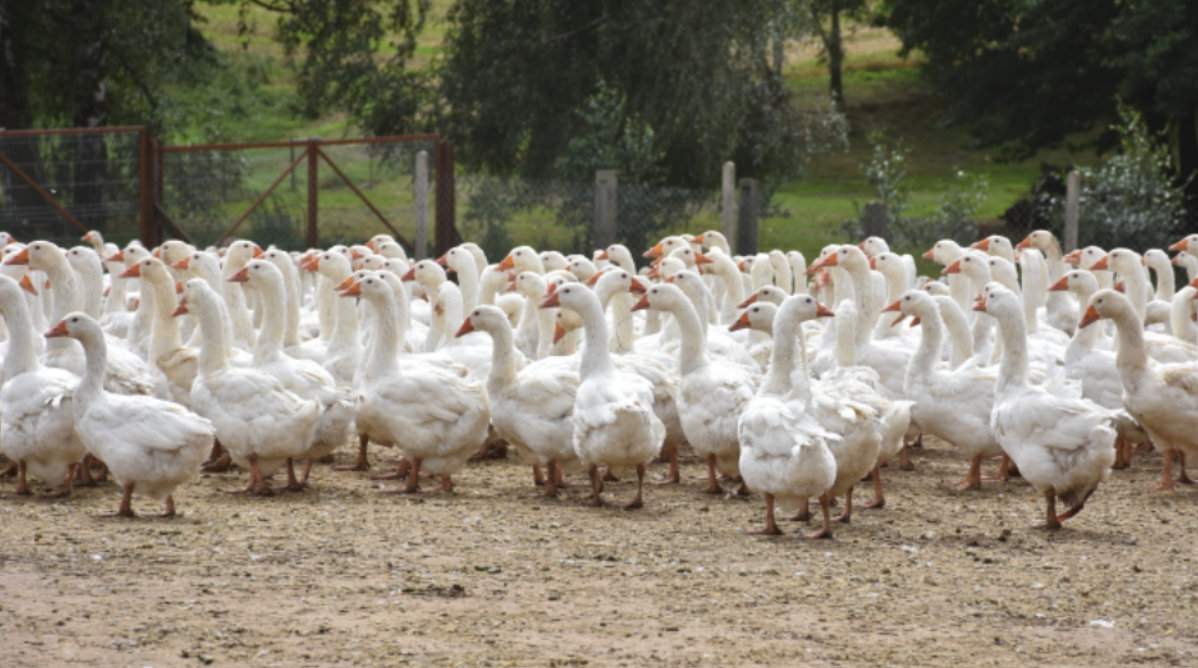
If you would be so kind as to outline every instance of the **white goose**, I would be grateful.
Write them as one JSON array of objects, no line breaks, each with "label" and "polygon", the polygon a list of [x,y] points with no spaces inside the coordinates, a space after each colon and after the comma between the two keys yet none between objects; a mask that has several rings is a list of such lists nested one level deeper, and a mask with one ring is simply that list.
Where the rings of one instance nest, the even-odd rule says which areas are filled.
[{"label": "white goose", "polygon": [[749,489],[763,493],[766,506],[766,525],[763,533],[771,535],[781,534],[774,517],[775,500],[785,509],[791,505],[799,505],[810,497],[819,497],[823,518],[823,529],[808,535],[812,538],[828,538],[832,536],[829,513],[830,497],[826,494],[836,480],[836,461],[829,447],[838,437],[824,430],[813,416],[807,412],[801,396],[792,389],[792,376],[801,310],[807,310],[809,319],[831,313],[809,296],[795,296],[784,301],[774,321],[775,345],[772,349],[768,373],[764,384],[740,413],[737,430],[740,443],[739,469]]},{"label": "white goose", "polygon": [[197,318],[203,338],[196,379],[191,390],[190,405],[194,411],[212,421],[217,437],[234,462],[250,468],[251,478],[245,492],[268,496],[272,491],[265,477],[286,464],[287,460],[305,456],[320,415],[319,402],[302,398],[289,391],[274,377],[256,369],[231,366],[224,340],[226,330],[219,307],[219,297],[202,279],[192,278],[185,285],[183,300],[175,311],[180,314],[193,313]]},{"label": "white goose", "polygon": [[678,383],[677,406],[683,432],[687,441],[707,465],[707,494],[723,494],[717,478],[717,469],[729,477],[736,476],[740,454],[737,433],[737,420],[744,407],[754,395],[755,381],[748,369],[734,362],[710,356],[706,348],[705,335],[706,331],[691,301],[675,285],[663,284],[648,289],[646,297],[633,308],[649,308],[670,313],[677,322],[681,337],[681,344],[678,351]]},{"label": "white goose", "polygon": [[563,467],[577,461],[572,442],[573,425],[572,415],[579,379],[577,365],[566,357],[552,357],[521,365],[522,361],[514,346],[512,328],[505,315],[497,307],[484,305],[478,307],[466,318],[458,332],[458,336],[477,330],[489,334],[493,339],[493,358],[487,385],[492,423],[499,436],[507,441],[526,457],[540,466],[549,467],[544,489],[545,496],[556,497]]},{"label": "white goose", "polygon": [[164,517],[176,515],[173,494],[177,487],[198,475],[203,458],[212,449],[215,431],[211,422],[174,403],[147,396],[129,396],[113,394],[103,389],[107,349],[106,338],[98,323],[88,315],[76,312],[68,315],[45,335],[49,337],[69,336],[80,341],[87,356],[86,372],[75,392],[73,403],[76,433],[89,453],[104,462],[123,493],[117,516],[134,517],[131,502],[134,491],[164,502]]},{"label": "white goose", "polygon": [[1080,326],[1084,328],[1103,318],[1113,319],[1118,330],[1119,347],[1117,363],[1124,390],[1123,401],[1129,412],[1148,433],[1157,449],[1162,451],[1164,464],[1160,490],[1171,490],[1175,484],[1172,475],[1173,451],[1179,451],[1192,461],[1198,457],[1198,434],[1194,428],[1198,421],[1198,358],[1185,363],[1158,365],[1150,364],[1144,343],[1142,327],[1131,303],[1125,296],[1111,290],[1102,290],[1092,296]]},{"label": "white goose", "polygon": [[[9,333],[8,347],[3,364],[3,384],[0,388],[0,450],[17,465],[17,495],[32,494],[27,478],[31,476],[51,485],[60,485],[59,496],[71,493],[75,465],[84,457],[85,450],[74,429],[73,397],[80,379],[66,370],[42,365],[35,352],[33,327],[29,309],[20,286],[7,276],[0,276],[0,309]],[[32,290],[31,284],[24,289]]]},{"label": "white goose", "polygon": [[[1046,528],[1058,529],[1062,521],[1077,514],[1101,481],[1107,477],[1115,457],[1114,446],[1116,432],[1110,425],[1114,417],[1110,412],[1087,400],[1065,397],[1028,382],[1028,361],[1026,332],[1019,297],[1000,285],[991,283],[975,308],[996,317],[1003,340],[1003,356],[991,420],[991,428],[1006,454],[1016,463],[1023,478],[1045,497],[1046,505]],[[1058,496],[1071,506],[1065,513],[1057,515],[1055,503]]]},{"label": "white goose", "polygon": [[608,329],[598,297],[582,284],[566,284],[551,294],[541,306],[558,307],[576,312],[584,321],[586,341],[580,368],[580,383],[576,395],[572,418],[574,424],[573,443],[576,455],[588,467],[592,486],[592,504],[601,505],[602,484],[598,470],[599,464],[610,467],[635,467],[638,481],[636,498],[624,507],[631,509],[641,508],[645,465],[659,454],[665,437],[665,427],[653,411],[653,390],[649,383],[637,375],[619,371],[613,365],[608,346]]},{"label": "white goose", "polygon": [[399,357],[400,336],[394,290],[379,276],[371,275],[350,285],[343,295],[364,298],[374,312],[372,323],[375,329],[372,346],[357,394],[357,424],[360,437],[385,445],[396,445],[412,461],[404,493],[418,493],[421,470],[440,477],[442,490],[452,491],[452,475],[463,468],[469,458],[478,452],[487,438],[490,412],[483,383],[466,379],[466,370],[458,365]]}]

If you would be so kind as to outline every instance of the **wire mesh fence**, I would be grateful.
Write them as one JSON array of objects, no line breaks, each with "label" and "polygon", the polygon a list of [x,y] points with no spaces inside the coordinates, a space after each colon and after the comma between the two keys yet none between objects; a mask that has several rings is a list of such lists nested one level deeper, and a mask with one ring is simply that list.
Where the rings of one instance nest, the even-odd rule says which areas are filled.
[{"label": "wire mesh fence", "polygon": [[[235,235],[291,249],[309,246],[308,229],[313,222],[319,246],[357,241],[381,232],[397,232],[406,240],[416,239],[417,202],[416,171],[417,155],[424,150],[428,157],[428,192],[433,192],[436,184],[435,138],[397,141],[332,141],[299,140],[268,145],[239,145],[168,147],[163,150],[161,165],[161,206],[167,220],[192,242],[201,245],[215,244]],[[426,218],[431,222],[431,198],[426,201]]]},{"label": "wire mesh fence", "polygon": [[68,246],[76,244],[85,229],[98,229],[118,242],[130,239],[138,235],[141,154],[140,147],[141,133],[138,128],[106,128],[102,129],[35,132],[0,132],[0,227],[21,239],[43,238]]},{"label": "wire mesh fence", "polygon": [[[477,174],[458,174],[456,187],[458,226],[464,236],[478,242],[490,257],[501,257],[514,245],[528,244],[538,248],[552,248],[567,252],[588,253],[596,244],[596,182],[538,180]],[[639,254],[663,235],[683,231],[719,227],[719,188],[707,190],[680,188],[621,181],[616,185],[615,239]]]}]

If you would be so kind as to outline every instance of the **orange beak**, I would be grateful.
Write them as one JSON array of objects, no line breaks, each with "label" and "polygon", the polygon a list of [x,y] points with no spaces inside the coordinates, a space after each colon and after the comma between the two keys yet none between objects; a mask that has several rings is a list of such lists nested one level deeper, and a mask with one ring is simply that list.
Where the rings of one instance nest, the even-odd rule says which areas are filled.
[{"label": "orange beak", "polygon": [[985,312],[987,309],[987,300],[983,297],[978,297],[974,304],[973,309],[975,311]]},{"label": "orange beak", "polygon": [[934,260],[934,254],[933,249],[929,249],[921,256],[927,260]]},{"label": "orange beak", "polygon": [[180,270],[188,270],[190,266],[190,258],[185,257],[172,265],[173,268]]},{"label": "orange beak", "polygon": [[155,247],[151,254],[153,258],[160,258],[161,256],[161,247]]},{"label": "orange beak", "polygon": [[7,265],[27,265],[29,262],[29,252],[28,247],[23,248],[14,255],[10,257],[3,263]]},{"label": "orange beak", "polygon": [[360,283],[355,281],[351,283],[348,287],[343,290],[342,296],[349,297],[357,297],[361,295],[361,290]]},{"label": "orange beak", "polygon": [[554,330],[553,343],[556,344],[563,338],[567,335],[567,332],[563,326],[559,323],[555,323]]},{"label": "orange beak", "polygon": [[1102,318],[1092,305],[1087,308],[1082,319],[1079,324],[1079,327],[1083,328],[1088,326]]},{"label": "orange beak", "polygon": [[973,248],[988,252],[990,245],[990,241],[989,237],[988,237],[971,244],[971,248]]},{"label": "orange beak", "polygon": [[914,327],[918,326],[921,322],[921,320],[919,316],[915,316],[912,320],[910,327]]},{"label": "orange beak", "polygon": [[515,267],[513,258],[511,254],[507,254],[498,266],[499,269],[505,271],[513,269]]},{"label": "orange beak", "polygon": [[630,283],[629,289],[631,293],[643,294],[647,293],[648,288],[640,279],[633,277]]},{"label": "orange beak", "polygon": [[807,270],[808,276],[820,270],[827,267],[838,266],[838,253],[833,252],[828,254],[823,258],[819,260]]},{"label": "orange beak", "polygon": [[349,289],[353,284],[354,280],[352,275],[348,276],[335,287],[336,290],[341,291],[345,291]]},{"label": "orange beak", "polygon": [[900,300],[896,300],[883,309],[882,312],[901,312],[901,304]]},{"label": "orange beak", "polygon": [[742,309],[746,308],[758,301],[760,293],[754,293],[737,305],[737,308]]},{"label": "orange beak", "polygon": [[1125,283],[1123,281],[1119,281],[1113,287],[1116,291],[1121,293],[1125,293],[1126,291]]},{"label": "orange beak", "polygon": [[957,274],[961,273],[960,259],[954,261],[947,267],[942,272],[944,275]]},{"label": "orange beak", "polygon": [[301,263],[301,268],[306,271],[313,272],[318,272],[320,264],[319,256],[314,255],[304,259]]},{"label": "orange beak", "polygon": [[177,308],[173,311],[172,316],[177,317],[188,314],[189,310],[187,304],[186,298],[182,298],[178,303]]},{"label": "orange beak", "polygon": [[546,293],[547,296],[556,294],[557,290],[557,283],[550,283],[547,288]]},{"label": "orange beak", "polygon": [[1098,260],[1091,268],[1091,270],[1109,270],[1109,253]]},{"label": "orange beak", "polygon": [[1170,245],[1168,249],[1170,251],[1176,252],[1186,250],[1188,246],[1187,239],[1182,239]]},{"label": "orange beak", "polygon": [[609,260],[609,253],[605,250],[600,250],[596,256],[596,260]]},{"label": "orange beak", "polygon": [[[1195,278],[1194,280],[1189,283],[1189,286],[1198,289],[1198,278]],[[1195,297],[1198,298],[1198,294],[1196,294]]]},{"label": "orange beak", "polygon": [[1032,246],[1031,236],[1029,234],[1021,241],[1016,245],[1016,249],[1021,250],[1029,248]]},{"label": "orange beak", "polygon": [[825,305],[821,303],[817,303],[817,311],[816,313],[817,317],[834,317],[834,312]]},{"label": "orange beak", "polygon": [[264,253],[261,247],[255,243],[253,246],[253,258],[257,258],[261,257]]},{"label": "orange beak", "polygon": [[248,282],[248,266],[241,269],[231,277],[229,279],[230,282],[244,283]]},{"label": "orange beak", "polygon": [[176,282],[175,284],[175,288],[176,294],[182,294],[184,290],[184,285],[180,282]]},{"label": "orange beak", "polygon": [[1075,249],[1067,254],[1062,258],[1064,262],[1071,265],[1076,267],[1079,264],[1081,255],[1081,249]]},{"label": "orange beak", "polygon": [[648,298],[648,294],[646,292],[641,298],[632,308],[631,311],[645,310],[650,308],[650,306]]},{"label": "orange beak", "polygon": [[447,255],[444,254],[436,259],[436,263],[444,267],[448,267],[447,259]]},{"label": "orange beak", "polygon": [[126,269],[119,277],[122,278],[139,278],[141,275],[140,264],[134,264]]},{"label": "orange beak", "polygon": [[460,328],[456,331],[455,337],[461,337],[476,330],[475,329],[471,320],[468,318],[463,321],[463,322]]},{"label": "orange beak", "polygon": [[871,270],[877,270],[877,260],[876,256],[874,256],[869,258],[869,266]]},{"label": "orange beak", "polygon": [[1068,290],[1068,276],[1062,276],[1059,280],[1054,283],[1049,289],[1051,291],[1064,291]]},{"label": "orange beak", "polygon": [[643,257],[654,259],[660,257],[663,253],[663,249],[661,243],[659,242],[652,247],[643,254]]},{"label": "orange beak", "polygon": [[586,281],[586,285],[593,287],[597,284],[599,280],[605,272],[603,271],[599,271],[594,274]]},{"label": "orange beak", "polygon": [[652,279],[656,279],[660,277],[660,270],[658,265],[651,266],[646,275],[647,277]]},{"label": "orange beak", "polygon": [[124,262],[124,255],[123,250],[119,250],[104,261],[108,262]]},{"label": "orange beak", "polygon": [[729,327],[729,331],[737,331],[749,328],[750,326],[750,320],[747,312],[741,314],[737,320]]},{"label": "orange beak", "polygon": [[695,263],[700,266],[706,264],[710,264],[714,261],[708,256],[702,253],[695,253]]},{"label": "orange beak", "polygon": [[416,274],[416,269],[413,265],[401,278],[402,281],[411,281],[415,280]]},{"label": "orange beak", "polygon": [[67,328],[66,320],[62,320],[56,324],[53,328],[45,333],[46,338],[51,338],[64,337],[69,335]]},{"label": "orange beak", "polygon": [[540,308],[547,308],[560,307],[560,296],[553,290],[551,285],[551,288],[547,296],[540,305]]},{"label": "orange beak", "polygon": [[28,273],[26,274],[20,279],[19,286],[32,295],[37,296],[37,292]]}]

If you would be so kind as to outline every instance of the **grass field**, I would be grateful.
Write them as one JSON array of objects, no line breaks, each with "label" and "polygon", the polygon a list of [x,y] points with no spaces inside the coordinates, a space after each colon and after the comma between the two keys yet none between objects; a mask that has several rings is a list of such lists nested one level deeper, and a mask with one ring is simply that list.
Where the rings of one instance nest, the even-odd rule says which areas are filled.
[{"label": "grass field", "polygon": [[[931,211],[954,182],[957,170],[985,176],[990,188],[978,216],[993,220],[1029,189],[1043,160],[1057,164],[1093,162],[1092,152],[1047,151],[1020,161],[1003,161],[996,150],[974,148],[966,131],[943,124],[945,104],[920,77],[918,57],[899,58],[897,40],[885,30],[859,27],[848,35],[844,78],[850,129],[849,149],[816,157],[805,174],[783,184],[775,195],[775,208],[783,214],[764,220],[759,234],[762,246],[796,247],[809,254],[840,236],[839,227],[873,196],[860,171],[871,150],[867,137],[879,130],[910,148],[906,182],[912,216]],[[226,101],[212,98],[197,100],[215,110],[203,124],[196,124],[183,140],[198,141],[215,130],[224,140],[268,140],[309,136],[338,137],[358,135],[344,114],[333,112],[313,119],[302,114],[294,88],[293,64],[271,36],[275,20],[264,10],[250,10],[246,32],[240,32],[237,7],[202,5],[206,33],[227,60],[235,84],[257,86],[250,101],[230,110],[221,107]],[[810,104],[827,96],[827,73],[812,45],[802,45],[791,50],[786,76],[800,104]],[[335,220],[339,231],[369,235],[382,228],[369,211],[355,203],[352,193],[322,191],[322,225]],[[380,183],[369,192],[381,209],[405,231],[411,230],[411,200],[405,176],[390,184]],[[543,216],[530,214],[507,225],[507,232],[516,243],[568,243],[569,231],[545,228]],[[446,28],[447,0],[438,0],[434,5],[417,48],[417,64],[430,62],[438,54]],[[265,187],[287,163],[280,157],[277,169],[253,170],[247,188]],[[374,169],[369,160],[353,160],[341,166],[355,178]],[[714,216],[706,214],[691,223],[693,230],[712,225]],[[321,179],[326,189],[341,188],[326,168]],[[253,197],[228,204],[229,212],[240,211]],[[718,166],[712,165],[712,191],[718,189]],[[467,204],[459,197],[458,211],[460,220]],[[327,216],[324,207],[333,207]]]}]

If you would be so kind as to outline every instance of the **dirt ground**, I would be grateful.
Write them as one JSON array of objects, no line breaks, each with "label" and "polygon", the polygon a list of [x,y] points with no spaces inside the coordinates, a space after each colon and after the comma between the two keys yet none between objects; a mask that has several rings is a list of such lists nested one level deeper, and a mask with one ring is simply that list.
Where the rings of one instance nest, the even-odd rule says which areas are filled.
[{"label": "dirt ground", "polygon": [[[965,494],[952,490],[965,465],[948,447],[932,442],[916,453],[914,472],[888,471],[888,504],[884,510],[860,512],[829,541],[801,540],[790,521],[779,539],[746,534],[762,525],[762,502],[701,495],[701,467],[690,461],[681,487],[651,486],[644,511],[586,507],[582,477],[556,502],[537,497],[528,469],[508,460],[471,464],[451,496],[434,491],[418,498],[384,493],[362,474],[316,469],[313,490],[256,500],[224,494],[246,479],[239,473],[206,476],[177,495],[182,518],[162,520],[150,500],[137,501],[138,520],[108,518],[120,496],[113,485],[84,489],[65,502],[15,498],[11,479],[0,483],[4,522],[0,552],[0,640],[9,666],[368,665],[1004,665],[1198,665],[1197,488],[1183,487],[1171,495],[1151,494],[1160,459],[1147,455],[1103,485],[1086,510],[1055,535],[1032,527],[1041,520],[1041,501],[1021,480]],[[628,481],[609,485],[607,496],[617,504],[631,497]],[[377,470],[390,463],[391,453],[372,451]]]}]

